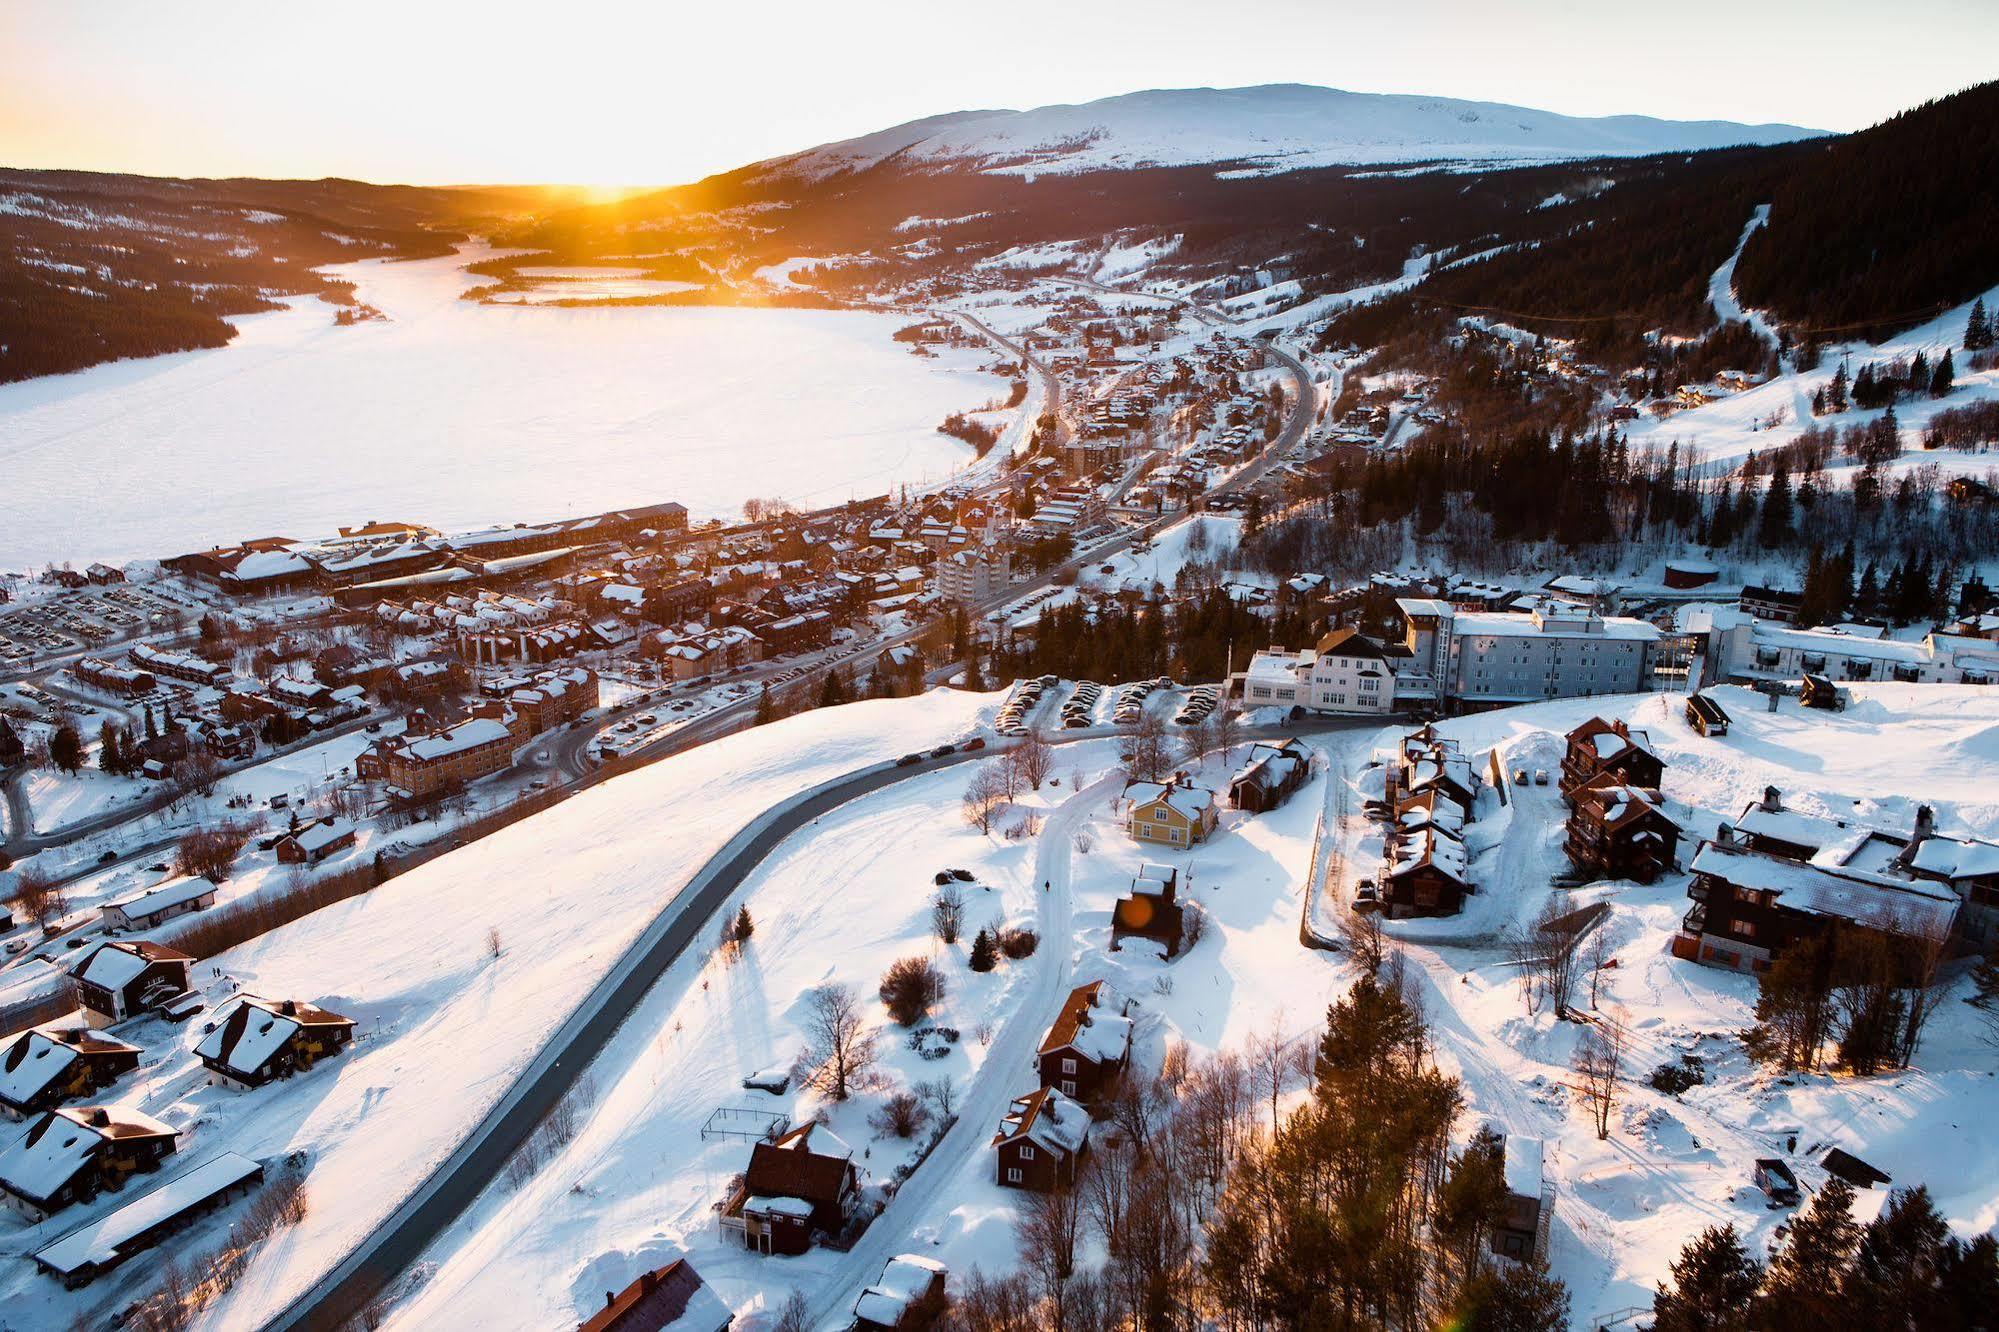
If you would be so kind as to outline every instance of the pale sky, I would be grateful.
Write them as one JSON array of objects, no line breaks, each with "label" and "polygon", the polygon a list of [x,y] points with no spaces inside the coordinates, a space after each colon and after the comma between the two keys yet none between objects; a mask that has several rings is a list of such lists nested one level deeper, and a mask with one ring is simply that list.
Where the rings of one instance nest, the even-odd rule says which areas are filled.
[{"label": "pale sky", "polygon": [[1146,88],[1297,83],[1508,102],[1576,115],[1635,114],[1856,129],[1926,99],[1999,75],[1999,0],[1655,0],[997,0],[642,3],[382,0],[0,0],[0,165],[133,171],[165,175],[343,176],[402,182],[672,183],[946,110],[1077,102]]}]

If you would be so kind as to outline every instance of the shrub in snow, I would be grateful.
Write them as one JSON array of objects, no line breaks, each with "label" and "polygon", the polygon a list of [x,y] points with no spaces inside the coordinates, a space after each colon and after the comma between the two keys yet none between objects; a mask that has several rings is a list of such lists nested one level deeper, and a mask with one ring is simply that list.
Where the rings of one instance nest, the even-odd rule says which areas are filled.
[{"label": "shrub in snow", "polygon": [[1024,928],[1011,928],[1002,931],[999,937],[999,944],[1006,957],[1012,960],[1020,960],[1031,956],[1038,948],[1038,935],[1032,930]]},{"label": "shrub in snow", "polygon": [[1660,1065],[1651,1072],[1648,1082],[1654,1089],[1670,1095],[1679,1095],[1690,1088],[1704,1083],[1704,1072],[1700,1066],[1682,1061]]},{"label": "shrub in snow", "polygon": [[942,974],[928,958],[905,958],[892,963],[882,979],[879,992],[881,1000],[893,1018],[903,1026],[912,1025],[943,997],[945,984]]},{"label": "shrub in snow", "polygon": [[906,1139],[912,1137],[929,1122],[930,1110],[913,1092],[903,1091],[895,1094],[870,1116],[870,1124],[880,1135]]}]

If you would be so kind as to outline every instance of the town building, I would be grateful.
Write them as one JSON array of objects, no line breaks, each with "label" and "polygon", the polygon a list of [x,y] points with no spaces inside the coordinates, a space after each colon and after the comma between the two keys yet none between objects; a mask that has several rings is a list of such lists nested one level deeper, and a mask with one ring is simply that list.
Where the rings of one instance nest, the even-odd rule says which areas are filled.
[{"label": "town building", "polygon": [[1213,831],[1218,817],[1214,792],[1176,779],[1168,783],[1132,782],[1126,787],[1122,797],[1124,830],[1132,840],[1182,849],[1203,843]]},{"label": "town building", "polygon": [[1559,789],[1564,797],[1572,800],[1576,791],[1602,774],[1611,774],[1623,784],[1656,790],[1662,782],[1664,764],[1652,749],[1649,737],[1643,730],[1634,730],[1622,719],[1608,721],[1594,716],[1567,734]]},{"label": "town building", "polygon": [[1716,838],[1704,843],[1693,857],[1688,895],[1694,901],[1671,945],[1675,957],[1760,973],[1799,939],[1817,936],[1837,927],[1926,942],[1953,940],[1963,902],[1950,887],[1923,880],[1888,875],[1846,863],[1804,861],[1753,849],[1725,826]]},{"label": "town building", "polygon": [[1689,696],[1685,705],[1685,719],[1689,727],[1705,737],[1718,738],[1727,735],[1731,722],[1729,715],[1716,700],[1704,693],[1696,693]]},{"label": "town building", "polygon": [[774,1141],[758,1141],[753,1147],[749,1165],[735,1194],[725,1201],[720,1218],[723,1229],[736,1235],[747,1249],[764,1254],[798,1255],[808,1251],[813,1233],[839,1234],[859,1194],[859,1179],[852,1149],[828,1129],[808,1122],[783,1134]]},{"label": "town building", "polygon": [[109,930],[149,930],[177,916],[206,909],[215,903],[218,886],[202,876],[182,875],[170,878],[134,896],[100,907],[100,918]]},{"label": "town building", "polygon": [[1084,1103],[1095,1103],[1125,1069],[1130,1055],[1133,1029],[1127,1005],[1100,980],[1073,989],[1040,1046],[1037,1057],[1042,1083]]},{"label": "town building", "polygon": [[329,817],[311,820],[289,830],[276,841],[273,849],[279,863],[314,865],[355,845],[358,829],[352,821],[343,817]]},{"label": "town building", "polygon": [[201,686],[224,687],[233,677],[233,671],[226,665],[188,654],[155,648],[146,644],[139,644],[128,650],[128,659],[133,667],[147,671],[154,675]]},{"label": "town building", "polygon": [[129,665],[116,663],[97,657],[84,657],[72,665],[71,672],[80,683],[104,692],[129,697],[152,693],[157,686],[157,679],[151,672]]},{"label": "town building", "polygon": [[1468,875],[1469,854],[1459,838],[1431,824],[1412,831],[1391,833],[1385,840],[1383,865],[1375,886],[1374,907],[1390,918],[1451,915],[1461,910],[1464,898],[1473,891]]},{"label": "town building", "polygon": [[1662,631],[1641,619],[1601,615],[1581,606],[1544,601],[1529,613],[1466,611],[1437,598],[1399,598],[1396,604],[1404,618],[1407,660],[1397,666],[1396,695],[1402,698],[1430,698],[1454,708],[1480,708],[1558,698],[1644,691],[1652,684],[1655,650]]},{"label": "town building", "polygon": [[988,602],[1005,590],[1009,575],[1009,560],[1004,550],[996,547],[983,546],[956,551],[940,559],[935,566],[936,588],[943,597],[967,608],[975,608]]},{"label": "town building", "polygon": [[512,723],[514,714],[498,708],[499,715],[477,715],[455,725],[425,734],[380,739],[356,757],[356,775],[362,779],[383,782],[412,799],[423,799],[503,770],[511,764],[513,752],[522,739]]},{"label": "town building", "polygon": [[148,940],[106,942],[88,953],[71,971],[86,1022],[95,1027],[107,1026],[158,1007],[188,991],[192,956]]},{"label": "town building", "polygon": [[1177,954],[1183,935],[1184,911],[1178,900],[1179,873],[1176,867],[1143,863],[1133,881],[1130,892],[1115,903],[1113,911],[1111,950],[1117,952],[1124,937],[1143,937],[1163,944],[1168,959]]},{"label": "town building", "polygon": [[309,1070],[318,1063],[337,1054],[352,1041],[355,1021],[310,1004],[245,995],[236,998],[197,1045],[195,1053],[210,1074],[210,1081],[247,1090]]},{"label": "town building", "polygon": [[853,1332],[921,1332],[938,1321],[946,1307],[945,1287],[948,1270],[936,1260],[913,1254],[902,1254],[889,1259],[878,1281],[864,1290],[855,1303]]},{"label": "town building", "polygon": [[1253,745],[1245,762],[1230,779],[1227,790],[1232,808],[1255,814],[1266,813],[1277,808],[1305,783],[1310,774],[1310,753],[1298,739],[1288,738],[1278,743],[1258,743]]},{"label": "town building", "polygon": [[1534,1264],[1545,1260],[1553,1201],[1546,1181],[1543,1140],[1509,1133],[1502,1146],[1502,1175],[1505,1192],[1505,1210],[1491,1233],[1490,1250],[1496,1255]]},{"label": "town building", "polygon": [[35,1263],[70,1289],[78,1289],[191,1224],[193,1220],[253,1191],[263,1180],[263,1166],[235,1152],[224,1152],[146,1193],[114,1211],[67,1234],[33,1253]]},{"label": "town building", "polygon": [[1702,644],[1704,679],[1713,682],[1766,683],[1794,681],[1806,676],[1820,676],[1833,687],[1851,682],[1947,683],[1990,684],[1999,679],[1999,643],[1980,637],[1934,631],[1915,641],[1821,628],[1801,629],[1725,609],[1689,612],[1684,625]]},{"label": "town building", "polygon": [[1014,1100],[990,1143],[996,1154],[996,1183],[1043,1193],[1073,1184],[1088,1146],[1090,1115],[1083,1106],[1052,1087],[1045,1087]]},{"label": "town building", "polygon": [[0,1153],[0,1196],[13,1210],[36,1222],[69,1206],[90,1201],[103,1192],[119,1190],[135,1174],[152,1172],[177,1146],[177,1131],[138,1110],[122,1107],[60,1107],[45,1113],[24,1136]]},{"label": "town building", "polygon": [[1671,869],[1680,829],[1666,812],[1658,789],[1630,784],[1614,772],[1602,772],[1571,793],[1571,810],[1567,822],[1565,851],[1577,871],[1599,878],[1628,879],[1648,884]]},{"label": "town building", "polygon": [[88,1028],[33,1028],[13,1038],[0,1056],[0,1111],[17,1120],[49,1110],[64,1102],[88,1097],[139,1066],[141,1048]]},{"label": "town building", "polygon": [[706,1285],[688,1260],[682,1257],[656,1269],[644,1272],[619,1292],[606,1292],[604,1306],[579,1325],[578,1332],[725,1332],[733,1320],[732,1310]]}]

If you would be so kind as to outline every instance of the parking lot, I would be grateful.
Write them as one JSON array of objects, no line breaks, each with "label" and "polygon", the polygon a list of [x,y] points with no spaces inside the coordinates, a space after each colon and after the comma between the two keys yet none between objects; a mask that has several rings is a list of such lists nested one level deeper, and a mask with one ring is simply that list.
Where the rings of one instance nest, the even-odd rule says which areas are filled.
[{"label": "parking lot", "polygon": [[167,581],[147,585],[115,584],[67,590],[42,599],[0,605],[0,669],[28,667],[40,658],[91,649],[139,635],[177,627],[202,614],[206,604],[185,588]]}]

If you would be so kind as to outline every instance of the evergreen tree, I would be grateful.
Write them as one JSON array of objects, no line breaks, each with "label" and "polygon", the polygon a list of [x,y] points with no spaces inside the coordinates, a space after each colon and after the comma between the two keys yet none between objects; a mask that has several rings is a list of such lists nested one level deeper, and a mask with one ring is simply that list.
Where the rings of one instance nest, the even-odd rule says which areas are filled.
[{"label": "evergreen tree", "polygon": [[1964,349],[1968,351],[1979,350],[1993,346],[1994,332],[1992,323],[1988,317],[1982,296],[1975,301],[1969,316],[1963,342]]},{"label": "evergreen tree", "polygon": [[1683,1248],[1671,1267],[1672,1283],[1659,1285],[1654,1304],[1653,1332],[1743,1332],[1748,1328],[1751,1308],[1763,1278],[1762,1265],[1746,1251],[1732,1225],[1709,1228]]},{"label": "evergreen tree", "polygon": [[1564,1332],[1569,1326],[1570,1296],[1564,1284],[1549,1273],[1545,1264],[1509,1263],[1499,1267],[1485,1266],[1466,1284],[1446,1325],[1462,1332]]},{"label": "evergreen tree", "polygon": [[777,715],[775,701],[772,696],[770,685],[766,682],[761,687],[752,725],[760,726],[775,720]]},{"label": "evergreen tree", "polygon": [[1950,350],[1946,349],[1937,364],[1931,376],[1928,386],[1928,394],[1934,398],[1944,397],[1950,392],[1954,384],[1954,367],[1953,356]]},{"label": "evergreen tree", "polygon": [[739,944],[747,942],[754,934],[754,923],[745,904],[739,910],[732,926],[731,932],[734,942]]},{"label": "evergreen tree", "polygon": [[996,946],[990,930],[982,927],[974,939],[969,953],[968,964],[971,970],[978,973],[985,973],[993,970],[997,960]]},{"label": "evergreen tree", "polygon": [[1774,1332],[1822,1332],[1847,1325],[1840,1276],[1845,1272],[1859,1238],[1859,1229],[1850,1213],[1855,1192],[1847,1182],[1834,1175],[1813,1199],[1807,1210],[1788,1224],[1769,1264],[1762,1297],[1755,1311],[1756,1327]]},{"label": "evergreen tree", "polygon": [[1846,411],[1849,405],[1849,381],[1845,362],[1841,361],[1828,388],[1828,407],[1832,413],[1841,413]]},{"label": "evergreen tree", "polygon": [[79,770],[83,761],[83,746],[80,734],[73,722],[63,721],[51,735],[49,746],[50,760],[54,767],[67,774],[73,774]]},{"label": "evergreen tree", "polygon": [[831,669],[824,674],[817,706],[824,707],[836,706],[847,701],[838,676]]},{"label": "evergreen tree", "polygon": [[1758,536],[1759,544],[1766,550],[1778,549],[1789,543],[1793,532],[1793,507],[1788,469],[1780,463],[1773,473],[1763,503]]},{"label": "evergreen tree", "polygon": [[1936,1210],[1925,1186],[1895,1191],[1885,1210],[1862,1230],[1845,1290],[1849,1314],[1860,1326],[1938,1328],[1951,1325],[1944,1308],[1944,1277],[1958,1247],[1948,1225]]}]

